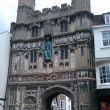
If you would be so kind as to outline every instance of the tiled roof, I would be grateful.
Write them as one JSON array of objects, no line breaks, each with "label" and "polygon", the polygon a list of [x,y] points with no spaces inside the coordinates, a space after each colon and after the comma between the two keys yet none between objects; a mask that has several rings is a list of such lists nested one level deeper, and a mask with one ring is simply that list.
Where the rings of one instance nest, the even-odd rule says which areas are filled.
[{"label": "tiled roof", "polygon": [[99,25],[104,24],[103,16],[101,15],[95,15],[94,18],[93,25]]}]

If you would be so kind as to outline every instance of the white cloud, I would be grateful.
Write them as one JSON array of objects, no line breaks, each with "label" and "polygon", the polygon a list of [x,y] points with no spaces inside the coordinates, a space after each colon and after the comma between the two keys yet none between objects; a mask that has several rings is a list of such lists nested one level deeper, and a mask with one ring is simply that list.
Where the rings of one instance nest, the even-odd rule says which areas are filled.
[{"label": "white cloud", "polygon": [[[16,21],[17,9],[18,0],[1,0],[0,3],[0,33],[1,31],[5,31],[8,30],[9,32],[10,23]],[[110,0],[91,0],[91,4],[92,12],[96,14],[100,14],[108,12],[110,12],[110,5],[109,7],[110,3]],[[66,3],[71,4],[71,0],[36,0],[36,9],[38,10],[42,10],[42,8],[45,8],[50,7],[50,8],[55,5],[56,5],[60,6],[62,3]]]},{"label": "white cloud", "polygon": [[91,0],[91,4],[92,12],[95,14],[100,14],[108,12],[110,12],[110,0]]},{"label": "white cloud", "polygon": [[0,32],[5,31],[6,31],[8,30],[9,32],[10,24],[13,20],[14,22],[16,18],[17,6],[17,0],[5,0],[7,1],[3,0],[0,2],[0,21],[1,27],[0,28]]}]

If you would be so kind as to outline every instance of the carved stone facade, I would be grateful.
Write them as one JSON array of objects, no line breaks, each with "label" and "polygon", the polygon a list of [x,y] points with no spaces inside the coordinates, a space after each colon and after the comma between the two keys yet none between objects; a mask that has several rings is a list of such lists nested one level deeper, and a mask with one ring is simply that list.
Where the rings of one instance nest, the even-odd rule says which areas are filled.
[{"label": "carved stone facade", "polygon": [[[35,6],[35,0],[19,0],[17,19],[16,23],[11,23],[11,32],[13,36],[11,43],[10,63],[6,97],[7,99],[5,105],[5,110],[51,110],[51,103],[53,99],[59,94],[63,94],[67,96],[71,99],[72,103],[72,110],[97,110],[97,104],[95,98],[95,94],[94,92],[96,87],[95,83],[96,83],[94,67],[94,59],[93,38],[91,28],[93,20],[93,15],[90,11],[90,0],[73,0],[71,6],[64,4],[61,5],[61,8],[54,6],[50,9],[51,8],[45,8],[42,13],[34,10]],[[51,55],[49,60],[45,60],[45,54],[46,40],[46,36],[48,36],[52,45],[51,46]],[[50,52],[49,49],[47,49],[47,52]]]}]

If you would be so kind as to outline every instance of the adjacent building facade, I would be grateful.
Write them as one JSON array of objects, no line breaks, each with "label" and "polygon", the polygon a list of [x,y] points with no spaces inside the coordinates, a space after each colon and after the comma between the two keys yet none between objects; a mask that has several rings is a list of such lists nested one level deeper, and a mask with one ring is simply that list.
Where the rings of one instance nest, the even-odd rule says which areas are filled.
[{"label": "adjacent building facade", "polygon": [[93,27],[94,37],[95,51],[95,55],[96,71],[96,76],[97,84],[97,88],[96,92],[99,105],[99,109],[104,110],[110,110],[110,13],[103,13],[105,14],[96,16],[96,19],[100,22],[97,22],[98,24],[94,26]]},{"label": "adjacent building facade", "polygon": [[10,41],[11,37],[10,33],[6,32],[2,32],[4,33],[0,33],[0,110],[3,110],[5,98],[6,87],[7,83],[8,70],[9,64],[10,49]]},{"label": "adjacent building facade", "polygon": [[54,6],[51,8],[46,8],[41,12],[37,10],[35,12],[35,0],[19,0],[17,14],[17,18],[16,23],[12,23],[10,30],[13,36],[11,43],[10,62],[9,69],[9,73],[6,97],[7,99],[5,105],[5,110],[51,110],[51,106],[52,100],[60,94],[63,94],[67,96],[71,99],[71,110],[97,110],[97,105],[95,97],[95,92],[96,84],[94,64],[94,47],[93,38],[92,34],[91,27],[93,23],[93,15],[90,8],[90,0],[71,0],[71,6],[66,4],[62,4],[61,8]]},{"label": "adjacent building facade", "polygon": [[71,99],[68,97],[62,94],[59,95],[55,98],[53,99],[52,104],[51,106],[52,110],[71,110]]}]

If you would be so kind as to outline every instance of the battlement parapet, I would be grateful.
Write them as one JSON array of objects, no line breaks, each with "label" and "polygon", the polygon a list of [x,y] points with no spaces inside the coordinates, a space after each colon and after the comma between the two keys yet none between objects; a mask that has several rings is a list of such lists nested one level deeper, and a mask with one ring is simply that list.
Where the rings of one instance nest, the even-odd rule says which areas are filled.
[{"label": "battlement parapet", "polygon": [[17,21],[18,25],[20,23],[29,24],[33,22],[41,22],[52,19],[57,20],[58,20],[58,24],[60,22],[59,19],[59,18],[66,17],[66,20],[67,18],[69,22],[71,20],[69,19],[74,19],[78,16],[82,16],[86,15],[90,17],[91,17],[91,13],[88,7],[87,9],[85,4],[84,6],[85,3],[81,2],[81,6],[79,7],[78,3],[74,2],[76,3],[70,5],[66,3],[62,4],[61,5],[60,7],[56,5],[57,6],[53,6],[50,8],[46,8],[42,9],[42,11],[37,10],[33,10],[31,7],[25,6],[23,5],[18,7],[18,14]]},{"label": "battlement parapet", "polygon": [[68,11],[69,4],[68,6],[67,3],[63,3],[65,4],[61,4],[61,7],[59,7],[56,5],[57,6],[53,6],[50,8],[46,8],[42,9],[42,14],[46,14],[50,12],[52,13],[55,12],[64,11],[62,10]]},{"label": "battlement parapet", "polygon": [[46,8],[42,9],[42,12],[38,10],[35,11],[35,15],[37,19],[37,21],[41,21],[46,19],[50,19],[57,18],[63,16],[67,16],[73,13],[74,13],[71,6],[69,5],[66,4],[68,3],[63,3],[65,4],[61,4],[61,7],[59,7],[56,5],[57,6],[53,6],[50,8]]}]

